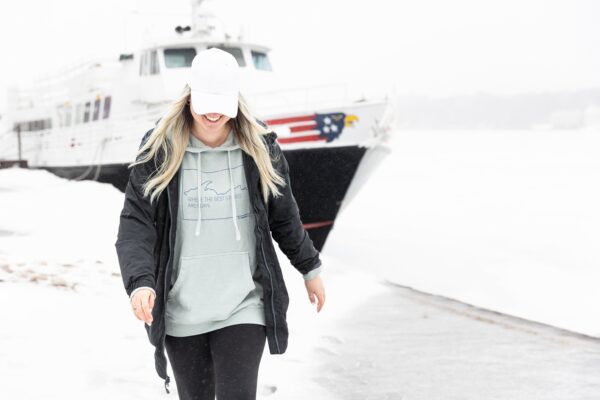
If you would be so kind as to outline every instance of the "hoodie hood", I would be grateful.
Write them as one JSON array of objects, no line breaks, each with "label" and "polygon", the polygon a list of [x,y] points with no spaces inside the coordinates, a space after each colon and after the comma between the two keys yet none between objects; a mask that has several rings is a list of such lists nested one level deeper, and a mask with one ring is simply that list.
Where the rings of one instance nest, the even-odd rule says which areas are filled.
[{"label": "hoodie hood", "polygon": [[213,148],[207,145],[196,137],[190,132],[189,137],[189,142],[186,148],[185,152],[195,153],[196,157],[198,210],[195,232],[196,237],[200,234],[200,229],[202,221],[201,213],[202,207],[202,192],[203,188],[202,175],[202,164],[201,166],[202,153],[207,152],[221,152],[226,151],[228,159],[228,171],[230,186],[229,192],[231,199],[231,205],[232,219],[235,231],[236,240],[240,241],[240,233],[237,220],[237,214],[233,175],[231,167],[231,152],[240,148],[236,140],[232,129],[230,129],[226,139],[221,145]]}]

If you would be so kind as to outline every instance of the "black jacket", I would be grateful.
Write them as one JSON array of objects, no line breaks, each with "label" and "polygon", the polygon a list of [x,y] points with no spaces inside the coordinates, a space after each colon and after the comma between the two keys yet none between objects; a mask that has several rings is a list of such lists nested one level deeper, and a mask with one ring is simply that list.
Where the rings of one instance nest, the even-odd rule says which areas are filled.
[{"label": "black jacket", "polygon": [[[131,170],[125,192],[124,206],[121,212],[116,247],[121,273],[127,296],[137,287],[148,286],[156,291],[156,298],[152,312],[153,322],[150,327],[144,323],[149,340],[155,347],[155,367],[159,376],[165,380],[165,389],[169,394],[168,385],[171,379],[167,374],[167,360],[164,347],[165,331],[165,306],[170,286],[173,262],[172,251],[174,247],[176,230],[171,221],[177,221],[180,171],[176,174],[155,202],[151,205],[148,198],[143,197],[142,185],[155,170],[162,159],[161,152],[151,161],[134,166]],[[252,157],[242,151],[243,161],[252,208],[257,215],[255,231],[258,269],[257,275],[264,291],[265,317],[268,347],[271,354],[284,354],[288,343],[288,328],[286,320],[289,299],[281,269],[270,234],[291,263],[302,275],[322,265],[319,255],[302,224],[296,202],[291,190],[288,164],[276,140],[277,134],[272,131],[262,137],[269,150],[274,168],[286,179],[286,186],[280,189],[284,196],[270,197],[266,204],[261,194],[259,170]],[[152,129],[143,136],[140,148],[152,133]]]}]

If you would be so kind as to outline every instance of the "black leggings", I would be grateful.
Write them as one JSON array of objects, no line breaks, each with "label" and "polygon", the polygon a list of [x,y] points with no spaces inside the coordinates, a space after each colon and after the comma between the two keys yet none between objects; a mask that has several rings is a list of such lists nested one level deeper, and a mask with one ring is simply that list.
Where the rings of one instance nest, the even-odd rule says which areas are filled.
[{"label": "black leggings", "polygon": [[266,330],[264,325],[245,323],[229,326],[201,334],[184,337],[177,337],[166,335],[165,346],[172,368],[180,400],[214,400],[216,395],[218,400],[256,400],[258,371],[266,340]]}]

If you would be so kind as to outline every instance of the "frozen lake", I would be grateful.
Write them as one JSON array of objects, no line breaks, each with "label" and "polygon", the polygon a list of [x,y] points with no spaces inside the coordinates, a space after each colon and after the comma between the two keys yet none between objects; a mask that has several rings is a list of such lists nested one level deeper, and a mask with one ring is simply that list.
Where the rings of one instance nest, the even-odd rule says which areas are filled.
[{"label": "frozen lake", "polygon": [[600,299],[600,170],[600,130],[594,131],[404,131],[393,132],[392,152],[354,200],[340,215],[324,249],[325,253],[395,282],[525,318],[600,337],[600,315],[597,310]]}]

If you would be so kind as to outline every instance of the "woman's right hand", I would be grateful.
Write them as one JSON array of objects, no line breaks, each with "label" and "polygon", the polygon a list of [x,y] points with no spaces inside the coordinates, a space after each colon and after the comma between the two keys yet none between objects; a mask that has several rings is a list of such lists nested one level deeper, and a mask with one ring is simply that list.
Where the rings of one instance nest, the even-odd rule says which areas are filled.
[{"label": "woman's right hand", "polygon": [[141,289],[135,293],[131,300],[131,304],[132,310],[137,318],[143,321],[150,326],[153,321],[152,313],[152,309],[154,305],[155,295],[153,291],[149,289]]}]

